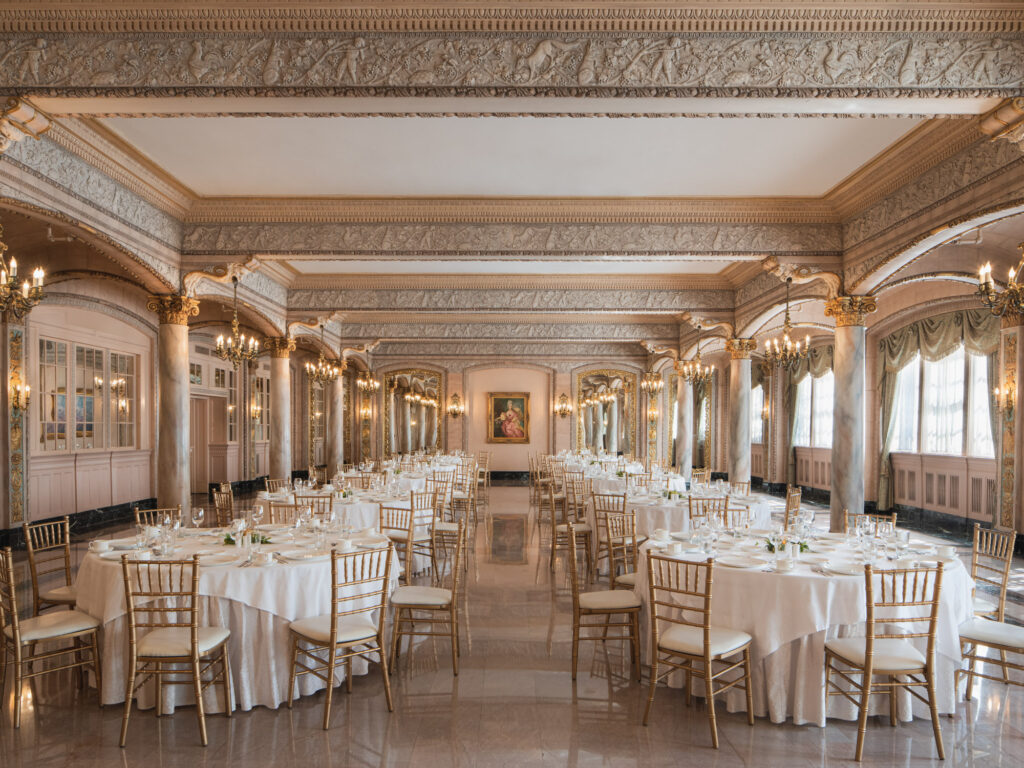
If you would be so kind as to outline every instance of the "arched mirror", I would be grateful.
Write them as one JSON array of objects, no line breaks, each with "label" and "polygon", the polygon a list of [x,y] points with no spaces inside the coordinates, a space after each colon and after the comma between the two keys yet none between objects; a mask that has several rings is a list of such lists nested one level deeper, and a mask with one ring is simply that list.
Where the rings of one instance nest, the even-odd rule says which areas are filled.
[{"label": "arched mirror", "polygon": [[637,373],[623,370],[607,369],[582,372],[577,375],[576,383],[577,403],[577,415],[576,444],[579,449],[588,449],[595,452],[603,451],[613,454],[632,454],[636,453]]},{"label": "arched mirror", "polygon": [[397,453],[409,453],[421,450],[435,451],[442,449],[444,418],[439,412],[444,399],[444,374],[423,369],[404,369],[386,373],[384,377],[384,456],[390,456]]},{"label": "arched mirror", "polygon": [[694,466],[701,468],[711,468],[713,453],[712,438],[714,432],[712,423],[713,409],[713,399],[715,390],[714,379],[713,375],[699,383],[694,387],[694,405],[693,424],[694,428],[693,443],[693,458]]}]

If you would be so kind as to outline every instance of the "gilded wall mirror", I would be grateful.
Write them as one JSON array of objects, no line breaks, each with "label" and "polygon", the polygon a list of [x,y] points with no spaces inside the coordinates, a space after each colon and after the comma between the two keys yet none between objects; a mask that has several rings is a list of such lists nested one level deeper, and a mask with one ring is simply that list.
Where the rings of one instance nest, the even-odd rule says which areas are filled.
[{"label": "gilded wall mirror", "polygon": [[714,382],[715,377],[713,373],[710,378],[706,379],[694,387],[693,442],[693,462],[695,467],[702,468],[711,468],[713,457],[712,437],[714,433],[713,422],[713,401],[715,389]]},{"label": "gilded wall mirror", "polygon": [[637,374],[631,371],[612,369],[579,372],[576,377],[577,422],[576,427],[576,445],[579,450],[603,451],[613,454],[636,454],[637,396]]},{"label": "gilded wall mirror", "polygon": [[397,453],[409,453],[421,450],[438,451],[442,449],[444,421],[440,408],[444,401],[444,376],[440,373],[423,369],[404,369],[385,373],[384,378],[384,456],[390,456]]}]

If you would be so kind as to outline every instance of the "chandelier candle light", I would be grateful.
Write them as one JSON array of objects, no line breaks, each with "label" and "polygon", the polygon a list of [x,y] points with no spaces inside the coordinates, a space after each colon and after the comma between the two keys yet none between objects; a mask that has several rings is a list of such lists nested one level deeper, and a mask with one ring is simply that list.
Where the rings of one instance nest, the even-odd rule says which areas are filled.
[{"label": "chandelier candle light", "polygon": [[693,359],[682,363],[677,363],[677,372],[687,381],[694,385],[697,385],[711,377],[713,373],[713,367],[710,365],[703,366],[700,353],[700,338],[701,326],[698,324],[697,329],[698,334],[697,338],[695,355]]},{"label": "chandelier candle light", "polygon": [[463,415],[465,411],[465,406],[457,393],[452,393],[447,409],[449,415],[454,419],[456,419]]},{"label": "chandelier candle light", "polygon": [[231,325],[232,332],[230,337],[219,335],[217,339],[215,353],[218,358],[230,362],[236,371],[242,362],[251,363],[255,361],[259,354],[259,342],[253,337],[247,337],[240,332],[237,309],[238,303],[237,299],[238,277],[232,275],[233,289],[233,319]]},{"label": "chandelier candle light", "polygon": [[1024,242],[1017,246],[1022,255],[1015,268],[1009,268],[1007,284],[1005,289],[1000,291],[992,277],[992,268],[991,263],[986,263],[979,271],[979,287],[977,292],[982,302],[995,316],[1002,317],[1008,313],[1024,314],[1024,285],[1017,282],[1018,278],[1024,270]]},{"label": "chandelier candle light", "polygon": [[[337,365],[326,359],[321,347],[321,350],[316,363],[307,362],[305,368],[308,376],[314,383],[322,385],[332,382],[339,376],[340,370]],[[324,338],[324,327],[321,323],[320,327],[322,346],[325,345]]]},{"label": "chandelier candle light", "polygon": [[379,379],[374,378],[371,372],[367,371],[360,374],[356,383],[358,388],[364,392],[371,393],[378,391],[380,389],[381,383]]},{"label": "chandelier candle light", "polygon": [[800,360],[809,357],[809,333],[805,338],[802,347],[801,342],[792,340],[792,327],[790,317],[790,290],[793,278],[786,278],[786,305],[782,339],[766,339],[764,355],[770,365],[786,368],[790,367]]},{"label": "chandelier candle light", "polygon": [[[40,268],[35,268],[32,273],[32,281],[24,280],[20,288],[17,284],[18,265],[16,260],[12,255],[8,261],[5,256],[8,246],[0,240],[0,312],[5,313],[9,311],[17,318],[23,318],[33,307],[37,305],[43,296],[43,288],[44,271]],[[3,238],[3,229],[0,225],[0,238]]]},{"label": "chandelier candle light", "polygon": [[642,390],[649,395],[654,396],[659,394],[664,389],[664,381],[659,374],[652,370],[645,373],[640,385]]}]

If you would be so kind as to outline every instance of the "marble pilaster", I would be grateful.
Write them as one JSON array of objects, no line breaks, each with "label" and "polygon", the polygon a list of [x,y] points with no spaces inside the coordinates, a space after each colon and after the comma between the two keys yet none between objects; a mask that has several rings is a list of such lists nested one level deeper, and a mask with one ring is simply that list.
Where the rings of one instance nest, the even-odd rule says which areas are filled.
[{"label": "marble pilaster", "polygon": [[264,340],[264,346],[270,354],[270,410],[269,475],[273,478],[290,478],[292,470],[291,439],[291,383],[290,352],[295,349],[295,341],[287,337],[269,337]]},{"label": "marble pilaster", "polygon": [[1024,315],[1007,313],[1001,320],[999,362],[999,380],[991,385],[1008,393],[1001,396],[999,404],[1001,408],[999,434],[994,436],[999,459],[997,473],[998,495],[997,514],[994,523],[998,528],[1020,530],[1024,522],[1024,451],[1021,447],[1019,436],[1024,433],[1024,411],[1021,406],[1024,389],[1024,378],[1021,374],[1024,369]]},{"label": "marble pilaster", "polygon": [[619,413],[618,400],[614,399],[608,405],[607,417],[608,416],[607,436],[608,452],[614,455],[618,453],[619,449]]},{"label": "marble pilaster", "polygon": [[693,460],[694,405],[693,400],[693,388],[691,383],[681,376],[678,381],[677,394],[677,425],[676,448],[676,470],[689,482],[691,475]]},{"label": "marble pilaster", "polygon": [[863,513],[865,498],[865,391],[866,315],[876,310],[876,299],[860,296],[837,296],[826,303],[825,314],[835,318],[836,324],[833,369],[834,391],[831,479],[831,531],[844,531],[846,511]]},{"label": "marble pilaster", "polygon": [[180,504],[186,516],[190,510],[191,491],[189,451],[190,435],[190,401],[188,319],[199,314],[199,301],[185,296],[172,294],[150,295],[147,308],[159,315],[158,348],[158,393],[157,498],[159,508],[172,507]]},{"label": "marble pilaster", "polygon": [[726,345],[731,357],[730,363],[728,412],[729,422],[727,473],[730,482],[749,482],[751,461],[750,410],[751,382],[751,365],[750,354],[755,348],[754,339],[734,338],[728,340]]},{"label": "marble pilaster", "polygon": [[600,450],[606,450],[607,448],[605,441],[604,408],[602,403],[596,403],[593,407],[594,439],[595,449]]},{"label": "marble pilaster", "polygon": [[403,397],[401,401],[402,427],[402,435],[401,452],[408,453],[412,451],[412,413],[411,402]]},{"label": "marble pilaster", "polygon": [[345,461],[344,448],[344,363],[342,363],[342,373],[328,387],[329,404],[328,409],[327,450],[327,474],[330,478],[339,470]]},{"label": "marble pilaster", "polygon": [[[29,385],[29,380],[25,365],[26,326],[23,319],[15,317],[13,313],[9,312],[4,314],[0,327],[4,336],[0,344],[0,363],[6,374],[7,387],[0,388],[0,410],[5,416],[0,422],[0,458],[7,473],[8,482],[0,484],[0,530],[12,528],[27,521],[28,507],[28,454],[25,438],[28,419],[28,407],[17,387]],[[40,388],[36,385],[37,397]]]}]

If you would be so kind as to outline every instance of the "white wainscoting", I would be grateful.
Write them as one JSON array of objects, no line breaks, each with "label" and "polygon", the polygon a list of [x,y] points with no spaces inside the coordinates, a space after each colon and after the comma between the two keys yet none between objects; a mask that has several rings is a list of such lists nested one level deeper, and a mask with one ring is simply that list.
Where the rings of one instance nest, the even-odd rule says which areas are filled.
[{"label": "white wainscoting", "polygon": [[96,451],[88,453],[32,456],[30,464],[28,513],[30,520],[41,520],[153,497],[151,479],[151,451],[122,451],[112,452]]},{"label": "white wainscoting", "polygon": [[893,497],[895,504],[940,512],[979,521],[993,521],[996,516],[996,461],[992,459],[924,454],[891,453]]},{"label": "white wainscoting", "polygon": [[254,443],[255,461],[255,477],[258,477],[269,474],[269,441],[259,441]]},{"label": "white wainscoting", "polygon": [[751,475],[755,477],[765,478],[765,466],[763,445],[759,443],[751,443]]},{"label": "white wainscoting", "polygon": [[211,482],[235,482],[239,480],[239,443],[220,443],[209,445],[209,477]]},{"label": "white wainscoting", "polygon": [[830,491],[831,471],[831,449],[804,447],[795,447],[796,473],[796,484],[800,486]]}]

